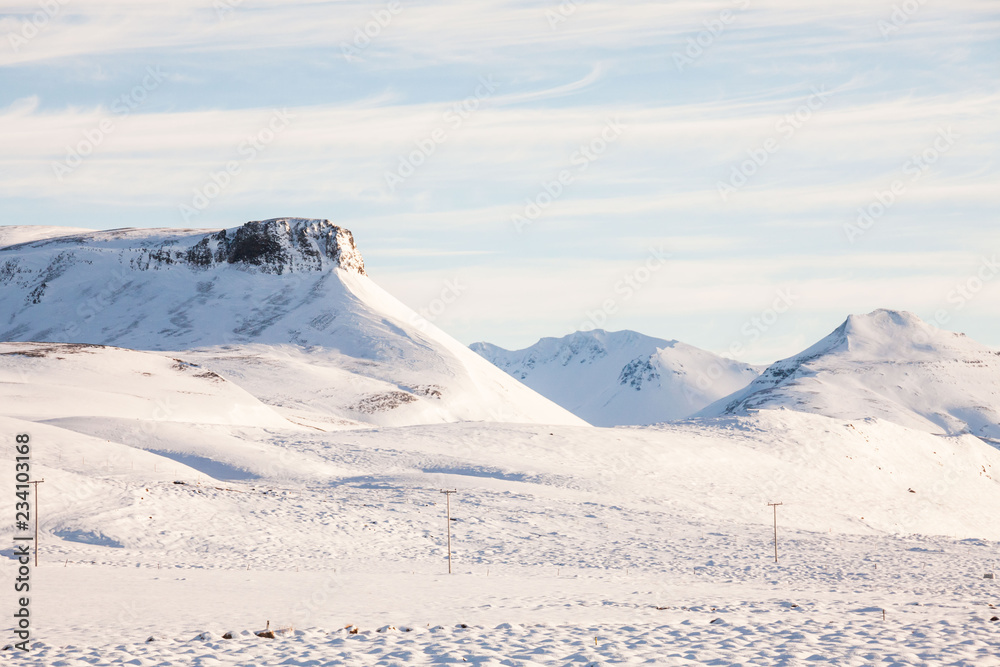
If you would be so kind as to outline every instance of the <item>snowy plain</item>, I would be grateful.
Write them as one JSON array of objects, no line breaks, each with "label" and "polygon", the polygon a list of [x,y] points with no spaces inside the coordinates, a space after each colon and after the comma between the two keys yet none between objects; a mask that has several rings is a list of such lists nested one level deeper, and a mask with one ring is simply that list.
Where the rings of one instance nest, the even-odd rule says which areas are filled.
[{"label": "snowy plain", "polygon": [[[544,665],[632,664],[889,665],[1000,665],[1000,599],[995,578],[1000,534],[999,451],[969,429],[924,428],[863,410],[831,415],[802,404],[745,406],[730,413],[640,427],[594,428],[513,380],[441,332],[423,325],[361,273],[327,265],[296,279],[255,267],[166,265],[116,275],[139,244],[146,257],[208,232],[121,231],[94,247],[92,238],[0,250],[0,267],[12,256],[3,308],[24,331],[0,345],[0,432],[31,434],[34,471],[41,484],[40,565],[32,574],[33,651],[0,651],[11,665],[380,665],[447,664]],[[197,287],[210,275],[222,286],[230,275],[272,307],[258,336],[219,341],[205,334],[228,306]],[[77,341],[27,341],[80,298],[93,298],[109,280],[117,286],[96,317],[80,320]],[[141,313],[154,320],[168,302],[178,320],[140,345],[128,327]],[[330,228],[294,221],[272,226],[278,240],[303,228],[322,240]],[[343,328],[310,297],[321,274]],[[451,489],[453,574],[448,574],[444,489]],[[987,372],[977,366],[977,402],[995,409]],[[364,397],[391,392],[413,398],[363,404]],[[9,558],[13,526],[2,527],[0,553]],[[777,564],[770,502],[779,502]],[[0,586],[11,592],[15,570],[9,560]],[[306,344],[289,343],[289,329],[314,338]],[[147,298],[156,284],[169,286],[156,303]],[[948,407],[962,404],[960,385],[954,384]],[[8,619],[14,604],[12,592],[2,599]],[[442,394],[419,391],[420,377]],[[348,349],[330,331],[361,344]],[[12,497],[12,474],[0,486]],[[30,300],[44,281],[39,305]],[[924,360],[948,365],[951,356]],[[270,627],[274,639],[254,634]]]}]

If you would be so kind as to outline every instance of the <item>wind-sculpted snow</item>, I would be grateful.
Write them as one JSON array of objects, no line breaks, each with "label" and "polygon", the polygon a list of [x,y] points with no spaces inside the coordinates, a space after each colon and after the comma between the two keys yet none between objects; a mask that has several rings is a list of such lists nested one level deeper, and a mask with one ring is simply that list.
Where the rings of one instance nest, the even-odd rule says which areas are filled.
[{"label": "wind-sculpted snow", "polygon": [[782,407],[847,419],[877,417],[929,432],[950,434],[971,433],[1000,445],[1000,352],[971,340],[959,333],[947,332],[928,325],[911,313],[878,309],[866,315],[853,315],[824,339],[795,356],[774,363],[747,387],[723,398],[699,413],[703,416],[745,413],[749,410]]},{"label": "wind-sculpted snow", "polygon": [[759,374],[757,367],[721,357],[680,342],[653,338],[631,331],[610,332],[596,330],[576,333],[560,338],[545,338],[523,350],[509,351],[488,343],[474,343],[470,348],[528,386],[591,423],[602,426],[651,424],[686,417],[721,397],[745,386]]}]

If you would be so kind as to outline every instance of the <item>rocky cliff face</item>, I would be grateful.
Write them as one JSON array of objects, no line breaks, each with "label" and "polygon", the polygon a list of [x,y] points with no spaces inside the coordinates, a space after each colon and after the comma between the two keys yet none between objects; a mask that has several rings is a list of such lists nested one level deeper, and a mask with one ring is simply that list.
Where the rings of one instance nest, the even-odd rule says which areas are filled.
[{"label": "rocky cliff face", "polygon": [[365,274],[363,260],[357,249],[351,232],[328,221],[291,218],[279,218],[257,222],[249,222],[240,227],[205,236],[184,252],[164,249],[169,260],[185,261],[195,266],[208,266],[225,263],[257,268],[264,272],[280,274],[296,270],[323,270],[328,259],[338,268]]},{"label": "rocky cliff face", "polygon": [[[18,286],[36,288],[61,274],[74,260],[91,263],[98,257],[104,259],[115,254],[124,268],[141,271],[158,269],[170,265],[186,265],[198,270],[227,265],[249,271],[281,275],[298,271],[321,271],[336,268],[365,275],[364,262],[350,231],[325,220],[293,218],[276,218],[271,220],[246,222],[243,226],[208,233],[192,230],[167,230],[123,229],[64,236],[0,247],[0,285],[16,282]],[[51,260],[44,267],[31,260],[46,256]]]}]

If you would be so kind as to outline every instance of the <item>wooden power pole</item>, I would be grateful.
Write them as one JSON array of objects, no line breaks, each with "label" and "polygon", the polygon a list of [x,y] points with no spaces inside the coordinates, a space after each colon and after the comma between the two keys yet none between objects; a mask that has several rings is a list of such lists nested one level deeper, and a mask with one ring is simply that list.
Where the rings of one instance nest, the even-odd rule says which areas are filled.
[{"label": "wooden power pole", "polygon": [[38,484],[44,482],[44,479],[27,482],[30,484],[34,484],[34,526],[34,563],[36,568],[38,565],[38,518],[39,512],[38,489]]},{"label": "wooden power pole", "polygon": [[451,549],[450,526],[451,517],[450,516],[450,495],[456,493],[456,490],[441,490],[441,493],[446,494],[446,505],[447,535],[448,567],[448,573],[452,574],[452,553]]},{"label": "wooden power pole", "polygon": [[777,540],[777,527],[776,518],[777,506],[784,504],[779,502],[780,503],[768,503],[768,507],[769,506],[773,507],[774,515],[774,553],[775,563],[779,562],[778,561]]}]

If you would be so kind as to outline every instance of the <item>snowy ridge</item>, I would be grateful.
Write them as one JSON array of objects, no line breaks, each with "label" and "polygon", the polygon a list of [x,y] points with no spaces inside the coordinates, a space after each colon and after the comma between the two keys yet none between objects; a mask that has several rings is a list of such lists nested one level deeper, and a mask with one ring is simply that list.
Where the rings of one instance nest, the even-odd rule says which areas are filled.
[{"label": "snowy ridge", "polygon": [[11,239],[35,238],[0,249],[0,340],[86,343],[152,351],[185,350],[183,357],[223,376],[237,379],[240,385],[284,415],[318,428],[342,428],[366,424],[391,425],[470,420],[585,424],[577,418],[507,376],[379,288],[365,273],[364,262],[350,232],[325,220],[278,218],[224,230],[125,229],[47,237],[30,229],[6,235]]},{"label": "snowy ridge", "polygon": [[933,433],[955,434],[968,433],[992,440],[1000,440],[1000,352],[971,340],[962,334],[943,331],[930,326],[911,313],[881,309],[865,315],[852,315],[836,330],[803,352],[773,364],[748,386],[700,411],[701,417],[743,413],[755,409],[782,407],[845,419],[875,417]]},{"label": "snowy ridge", "polygon": [[561,338],[544,338],[530,347],[516,351],[509,351],[488,343],[474,343],[470,348],[528,386],[591,423],[601,426],[650,424],[687,417],[721,397],[745,386],[759,374],[760,368],[721,357],[678,341],[654,338],[631,331],[609,332],[602,330],[573,333]]},{"label": "snowy ridge", "polygon": [[[6,322],[0,323],[0,340],[28,340],[106,344],[139,349],[182,349],[202,345],[249,342],[324,344],[323,330],[336,319],[336,300],[344,301],[343,279],[364,280],[364,264],[350,232],[325,220],[279,219],[247,223],[241,227],[217,231],[125,229],[64,236],[0,247],[0,313],[9,314]],[[311,314],[307,322],[293,316]]]},{"label": "snowy ridge", "polygon": [[8,246],[64,236],[70,236],[82,233],[93,233],[93,229],[58,226],[28,225],[0,225],[0,248]]},{"label": "snowy ridge", "polygon": [[[12,227],[0,240],[0,252],[18,251],[21,256],[33,248],[65,247],[71,253],[117,253],[120,263],[136,270],[158,269],[165,265],[179,264],[205,268],[221,264],[232,264],[244,269],[280,274],[291,271],[324,270],[332,266],[364,274],[364,264],[350,231],[335,225],[329,221],[295,218],[278,218],[262,221],[250,221],[239,227],[208,233],[202,230],[172,230],[124,229],[101,231],[77,230],[78,234],[56,234],[57,228]],[[32,266],[19,267],[16,259],[7,270],[17,274],[19,286],[38,285],[31,277],[50,275],[56,267],[51,265],[44,271],[34,271]]]}]

